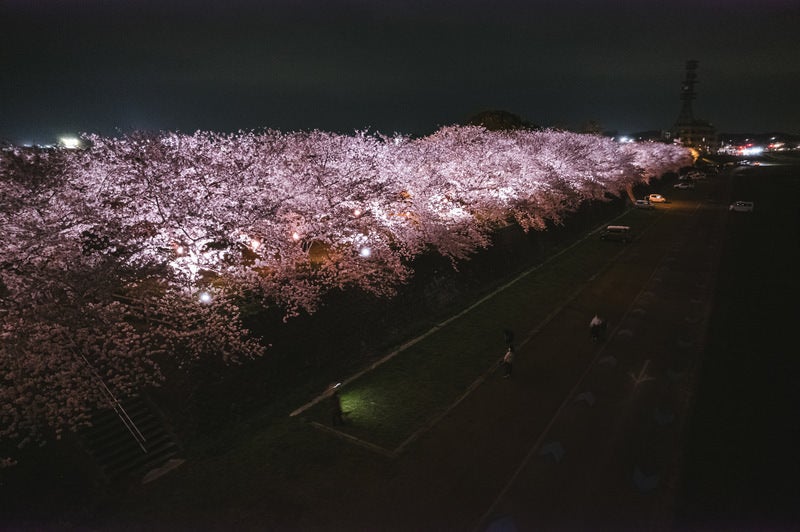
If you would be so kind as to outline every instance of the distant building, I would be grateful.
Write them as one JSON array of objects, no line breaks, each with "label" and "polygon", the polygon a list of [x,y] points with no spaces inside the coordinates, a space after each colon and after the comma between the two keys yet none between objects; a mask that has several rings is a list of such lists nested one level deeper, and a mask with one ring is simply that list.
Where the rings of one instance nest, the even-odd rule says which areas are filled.
[{"label": "distant building", "polygon": [[678,118],[672,130],[671,135],[674,140],[684,146],[694,148],[702,152],[715,152],[719,146],[716,129],[710,122],[694,118],[692,102],[696,97],[694,87],[697,82],[697,71],[698,61],[689,59],[686,64],[686,73],[681,90],[682,107]]},{"label": "distant building", "polygon": [[671,132],[662,130],[648,130],[630,134],[629,137],[636,142],[670,142],[671,138]]}]

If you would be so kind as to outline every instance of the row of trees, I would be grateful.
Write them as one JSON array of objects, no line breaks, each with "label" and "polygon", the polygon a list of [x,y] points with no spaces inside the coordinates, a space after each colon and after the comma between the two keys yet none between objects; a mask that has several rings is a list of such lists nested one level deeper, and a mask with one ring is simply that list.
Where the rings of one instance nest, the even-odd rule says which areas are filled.
[{"label": "row of trees", "polygon": [[90,412],[111,399],[163,381],[159,362],[170,356],[180,364],[208,356],[231,362],[263,355],[266,344],[242,327],[240,311],[243,300],[281,308],[287,319],[300,312],[314,312],[324,293],[334,288],[363,290],[388,297],[411,275],[408,265],[415,255],[434,250],[457,263],[488,244],[491,231],[512,221],[529,230],[555,223],[585,200],[600,200],[692,162],[686,150],[665,144],[619,144],[608,138],[553,131],[490,131],[471,127],[447,127],[426,138],[358,134],[347,136],[317,131],[285,133],[272,131],[232,134],[137,134],[116,138],[85,136],[85,150],[51,150],[8,147],[0,153],[0,414],[0,439],[28,442],[86,424]]}]

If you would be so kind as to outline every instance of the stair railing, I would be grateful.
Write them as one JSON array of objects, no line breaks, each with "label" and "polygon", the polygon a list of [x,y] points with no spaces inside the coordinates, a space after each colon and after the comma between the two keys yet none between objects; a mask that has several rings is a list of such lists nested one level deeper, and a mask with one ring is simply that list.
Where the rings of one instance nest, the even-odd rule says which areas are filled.
[{"label": "stair railing", "polygon": [[98,384],[100,388],[105,394],[114,410],[131,435],[145,454],[148,452],[145,445],[146,439],[133,420],[127,412],[121,402],[108,387],[92,365],[81,352],[80,355],[90,370],[95,380]]}]

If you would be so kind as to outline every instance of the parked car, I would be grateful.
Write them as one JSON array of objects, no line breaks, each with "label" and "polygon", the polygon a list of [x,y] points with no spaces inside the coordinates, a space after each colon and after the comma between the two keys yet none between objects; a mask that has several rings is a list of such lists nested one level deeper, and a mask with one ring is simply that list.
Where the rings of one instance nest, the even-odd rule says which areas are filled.
[{"label": "parked car", "polygon": [[754,203],[749,201],[736,201],[729,206],[729,211],[738,212],[752,212],[754,209]]},{"label": "parked car", "polygon": [[635,208],[644,209],[653,209],[654,207],[650,202],[649,200],[645,199],[638,199],[640,200],[635,200],[634,204]]},{"label": "parked car", "polygon": [[709,164],[704,164],[698,167],[698,171],[703,172],[707,175],[718,174],[720,169],[721,165],[708,163]]},{"label": "parked car", "polygon": [[648,196],[648,200],[652,203],[666,203],[667,201],[665,197],[659,194],[658,194],[653,193]]},{"label": "parked car", "polygon": [[694,183],[686,181],[684,182],[678,183],[674,185],[674,188],[679,189],[694,189],[695,187]]},{"label": "parked car", "polygon": [[609,225],[601,232],[600,237],[601,240],[616,241],[620,241],[627,244],[631,239],[630,226],[613,225]]}]

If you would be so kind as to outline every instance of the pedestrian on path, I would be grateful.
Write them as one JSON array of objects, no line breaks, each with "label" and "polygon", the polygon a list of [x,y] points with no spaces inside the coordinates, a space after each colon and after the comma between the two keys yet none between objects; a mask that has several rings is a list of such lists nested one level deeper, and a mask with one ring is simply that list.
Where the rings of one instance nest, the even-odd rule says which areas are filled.
[{"label": "pedestrian on path", "polygon": [[606,325],[605,320],[601,319],[596,313],[590,322],[590,334],[591,338],[595,341],[600,340],[603,336],[606,329]]},{"label": "pedestrian on path", "polygon": [[502,365],[504,369],[504,373],[503,378],[507,378],[511,377],[513,368],[513,363],[514,355],[513,348],[509,346],[503,358]]},{"label": "pedestrian on path", "polygon": [[343,415],[340,398],[337,390],[330,395],[330,403],[332,422],[332,426],[337,426],[344,425]]}]

